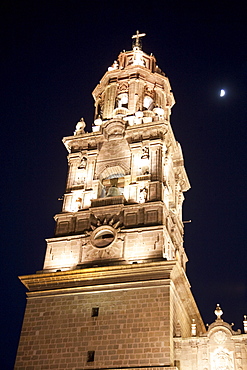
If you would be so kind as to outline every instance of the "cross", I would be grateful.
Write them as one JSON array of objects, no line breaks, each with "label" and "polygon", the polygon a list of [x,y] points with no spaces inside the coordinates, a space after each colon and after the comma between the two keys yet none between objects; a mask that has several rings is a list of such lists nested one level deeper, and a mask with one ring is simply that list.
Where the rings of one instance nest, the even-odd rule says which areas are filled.
[{"label": "cross", "polygon": [[141,35],[137,29],[135,36],[134,34],[132,37],[132,39],[136,39],[133,43],[133,47],[141,48],[141,40],[138,40],[142,37],[146,36],[146,34],[145,33],[141,33]]}]

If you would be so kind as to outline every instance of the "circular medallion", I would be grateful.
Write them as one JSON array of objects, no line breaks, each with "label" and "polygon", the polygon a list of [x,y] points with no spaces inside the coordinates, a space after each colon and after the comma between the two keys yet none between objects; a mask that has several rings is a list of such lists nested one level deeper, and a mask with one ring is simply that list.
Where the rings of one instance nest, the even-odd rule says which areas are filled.
[{"label": "circular medallion", "polygon": [[116,237],[116,233],[115,229],[109,226],[101,226],[94,230],[91,237],[91,241],[93,245],[94,246],[98,248],[105,248],[112,244]]},{"label": "circular medallion", "polygon": [[213,337],[215,342],[219,344],[221,344],[225,342],[227,338],[226,333],[220,330],[221,331],[216,332]]}]

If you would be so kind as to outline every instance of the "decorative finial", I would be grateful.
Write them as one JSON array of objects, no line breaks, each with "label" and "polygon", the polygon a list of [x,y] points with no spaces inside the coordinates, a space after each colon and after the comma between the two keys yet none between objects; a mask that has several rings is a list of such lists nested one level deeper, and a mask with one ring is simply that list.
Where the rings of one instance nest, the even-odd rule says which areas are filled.
[{"label": "decorative finial", "polygon": [[196,336],[196,326],[195,319],[192,319],[191,328],[191,336]]},{"label": "decorative finial", "polygon": [[113,64],[108,68],[108,71],[110,71],[118,69],[119,66],[117,61],[115,60]]},{"label": "decorative finial", "polygon": [[146,36],[146,34],[144,33],[139,33],[139,31],[137,30],[135,35],[132,36],[132,40],[133,38],[134,40],[132,44],[133,49],[136,49],[134,48],[141,50],[142,48],[142,44],[140,38]]},{"label": "decorative finial", "polygon": [[244,333],[247,334],[247,317],[245,314],[244,316],[244,321],[243,319],[244,329]]},{"label": "decorative finial", "polygon": [[83,118],[81,118],[79,122],[76,125],[76,130],[74,131],[74,135],[78,135],[84,133],[85,133],[85,129],[84,131],[86,124]]},{"label": "decorative finial", "polygon": [[223,312],[219,304],[218,303],[214,312],[217,317],[217,320],[221,320],[221,316],[223,315]]}]

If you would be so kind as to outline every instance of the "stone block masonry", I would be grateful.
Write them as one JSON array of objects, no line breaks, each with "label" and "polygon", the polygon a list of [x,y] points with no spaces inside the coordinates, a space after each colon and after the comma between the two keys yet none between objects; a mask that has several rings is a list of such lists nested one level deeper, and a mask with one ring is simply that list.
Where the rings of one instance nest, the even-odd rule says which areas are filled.
[{"label": "stone block masonry", "polygon": [[[28,299],[18,354],[15,367],[16,370],[67,369],[72,369],[134,367],[170,365],[170,327],[169,286],[162,287],[140,288],[86,294],[78,293]],[[94,361],[88,361],[88,352],[94,352]],[[98,308],[98,315],[94,316],[95,308]]]}]

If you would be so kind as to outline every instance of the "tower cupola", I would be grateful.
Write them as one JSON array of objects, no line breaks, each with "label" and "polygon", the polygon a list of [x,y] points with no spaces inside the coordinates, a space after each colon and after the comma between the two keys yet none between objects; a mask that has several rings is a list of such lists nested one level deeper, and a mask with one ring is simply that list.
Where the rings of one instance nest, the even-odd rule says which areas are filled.
[{"label": "tower cupola", "polygon": [[140,37],[146,36],[138,32],[132,38],[134,39],[132,51],[122,51],[118,57],[110,67],[94,90],[93,95],[95,102],[95,115],[93,131],[98,131],[100,125],[112,118],[119,116],[130,125],[140,124],[140,121],[149,122],[159,119],[169,119],[171,108],[175,102],[169,81],[165,75],[157,65],[155,57],[147,54],[142,51]]}]

